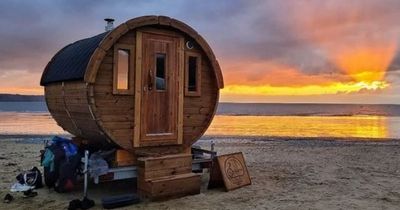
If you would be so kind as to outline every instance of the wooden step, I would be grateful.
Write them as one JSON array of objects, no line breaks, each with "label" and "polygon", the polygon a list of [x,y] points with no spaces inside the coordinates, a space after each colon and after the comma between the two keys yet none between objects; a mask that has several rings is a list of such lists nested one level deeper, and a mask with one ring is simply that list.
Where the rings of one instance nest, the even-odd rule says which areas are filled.
[{"label": "wooden step", "polygon": [[175,155],[169,155],[158,157],[154,157],[138,158],[138,176],[142,179],[146,180],[168,176],[191,173],[192,169],[192,159],[191,154],[179,154]]},{"label": "wooden step", "polygon": [[200,175],[193,173],[187,173],[178,175],[159,177],[160,178],[146,179],[148,180],[138,178],[138,190],[139,194],[143,199],[158,200],[162,200],[172,198],[182,197],[188,195],[192,195],[200,193],[201,180]]}]

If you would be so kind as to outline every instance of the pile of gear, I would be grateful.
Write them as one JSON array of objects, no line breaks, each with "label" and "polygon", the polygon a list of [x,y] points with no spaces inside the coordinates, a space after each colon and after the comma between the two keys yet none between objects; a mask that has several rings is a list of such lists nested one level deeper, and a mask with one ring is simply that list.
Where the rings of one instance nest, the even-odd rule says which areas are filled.
[{"label": "pile of gear", "polygon": [[[55,191],[59,193],[71,192],[75,189],[78,183],[78,178],[84,178],[84,190],[83,199],[75,199],[70,202],[68,208],[69,210],[82,209],[88,209],[94,206],[95,202],[87,197],[87,186],[89,175],[93,178],[108,174],[109,170],[109,164],[114,156],[115,149],[107,151],[98,151],[94,152],[89,156],[89,151],[84,149],[84,145],[80,148],[69,139],[56,136],[49,142],[46,142],[45,149],[41,151],[40,162],[43,167],[44,184],[49,188],[54,188]],[[11,192],[23,192],[24,197],[33,197],[39,194],[34,190],[43,187],[42,178],[42,173],[37,167],[33,167],[32,169],[19,174],[16,178],[18,182],[14,183],[11,188]],[[101,199],[103,207],[109,209],[138,203],[141,199],[135,194],[127,194],[129,195],[109,196]],[[4,199],[5,204],[11,202],[14,198],[11,194],[7,194]]]},{"label": "pile of gear", "polygon": [[[82,174],[80,165],[81,161],[82,153],[78,151],[78,147],[69,139],[56,136],[50,141],[51,142],[46,144],[45,150],[41,152],[41,165],[43,166],[44,184],[50,188],[54,188],[55,192],[69,192],[73,190],[77,183],[77,178],[79,174]],[[17,182],[12,185],[10,191],[13,192],[22,192],[24,197],[33,197],[38,194],[35,190],[43,187],[43,179],[41,171],[37,167],[33,167],[32,169],[22,172],[16,176]],[[14,198],[11,194],[7,194],[4,198],[4,202],[7,203],[11,202]]]},{"label": "pile of gear", "polygon": [[46,185],[50,188],[54,188],[56,192],[69,192],[73,190],[77,182],[77,178],[78,174],[81,174],[80,164],[82,155],[78,150],[78,148],[72,141],[68,139],[55,136],[52,140],[50,144],[46,146],[45,150],[41,157],[41,163],[44,169],[44,181]]}]

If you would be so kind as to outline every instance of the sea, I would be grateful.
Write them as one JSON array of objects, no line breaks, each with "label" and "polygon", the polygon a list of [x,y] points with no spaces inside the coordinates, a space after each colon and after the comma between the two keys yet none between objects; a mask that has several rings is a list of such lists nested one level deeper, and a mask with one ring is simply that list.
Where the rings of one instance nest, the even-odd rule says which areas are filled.
[{"label": "sea", "polygon": [[[218,107],[217,113],[205,135],[213,137],[223,136],[230,137],[254,137],[300,139],[321,139],[358,140],[362,141],[371,140],[395,140],[400,139],[400,105],[345,104],[314,104],[310,103],[300,104],[280,104],[258,103],[220,103]],[[0,136],[15,136],[68,135],[53,119],[47,109],[45,102],[0,102]]]}]

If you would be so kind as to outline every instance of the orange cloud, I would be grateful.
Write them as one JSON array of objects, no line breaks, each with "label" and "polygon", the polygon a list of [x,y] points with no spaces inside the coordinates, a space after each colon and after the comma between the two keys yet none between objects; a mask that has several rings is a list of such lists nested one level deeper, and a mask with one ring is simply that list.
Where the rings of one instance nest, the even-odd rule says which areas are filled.
[{"label": "orange cloud", "polygon": [[338,66],[346,72],[350,76],[356,81],[367,81],[367,82],[383,80],[387,69],[395,54],[396,48],[394,44],[390,45],[384,45],[375,47],[369,46],[360,47],[346,50],[342,52],[336,54],[334,58]]},{"label": "orange cloud", "polygon": [[350,2],[342,0],[332,1],[328,0],[315,3],[298,1],[287,3],[282,3],[287,15],[283,17],[288,30],[295,42],[307,47],[314,53],[326,59],[334,65],[333,69],[322,69],[319,73],[301,66],[302,62],[309,64],[318,57],[303,57],[297,53],[280,55],[287,57],[286,61],[292,58],[297,59],[297,65],[286,65],[285,60],[277,59],[265,61],[242,61],[229,65],[225,75],[227,87],[222,91],[223,97],[236,95],[241,97],[245,95],[250,95],[262,97],[275,96],[301,96],[336,95],[343,95],[356,93],[369,94],[376,93],[386,88],[390,85],[385,79],[386,72],[396,53],[400,32],[398,27],[392,27],[397,21],[396,9],[383,5],[379,2],[367,1]]},{"label": "orange cloud", "polygon": [[293,17],[292,28],[296,34],[311,45],[323,51],[329,60],[355,81],[362,82],[360,81],[370,82],[383,80],[386,72],[395,55],[398,44],[398,39],[400,32],[398,27],[393,27],[397,22],[397,9],[396,9],[378,1],[351,1],[338,0],[334,1],[325,1],[315,4],[301,4],[297,3],[285,5],[290,12],[288,14]]},{"label": "orange cloud", "polygon": [[43,88],[39,87],[35,88],[15,87],[1,87],[0,92],[1,93],[21,94],[26,95],[43,95],[44,93],[44,92]]},{"label": "orange cloud", "polygon": [[310,85],[324,85],[340,81],[351,81],[351,78],[345,75],[337,74],[329,74],[325,73],[315,74],[307,74],[293,67],[270,61],[248,61],[230,62],[228,61],[224,75],[227,85],[266,85],[275,86],[300,87]]},{"label": "orange cloud", "polygon": [[17,70],[15,71],[5,71],[0,74],[0,93],[26,94],[33,95],[40,95],[44,94],[43,88],[39,85],[39,81],[41,76],[41,72],[30,72],[26,70]]}]

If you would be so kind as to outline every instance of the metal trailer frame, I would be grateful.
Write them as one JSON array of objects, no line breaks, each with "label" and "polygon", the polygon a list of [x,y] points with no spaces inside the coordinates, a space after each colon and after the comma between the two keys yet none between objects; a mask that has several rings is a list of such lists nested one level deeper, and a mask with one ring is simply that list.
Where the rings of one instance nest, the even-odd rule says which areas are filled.
[{"label": "metal trailer frame", "polygon": [[[211,150],[207,150],[195,147],[192,147],[192,153],[193,157],[192,164],[192,171],[196,173],[202,173],[204,168],[211,168],[213,159],[217,156],[217,152],[214,149],[214,142],[211,142]],[[137,178],[138,173],[137,172],[137,166],[126,166],[124,167],[120,167],[110,168],[107,174],[93,177],[93,181],[96,185],[102,181],[111,181],[122,180],[126,179]],[[89,151],[85,150],[85,155],[83,159],[82,157],[82,162],[84,166],[83,172],[84,174],[84,192],[87,192],[87,187],[89,171],[87,170],[89,158]],[[207,155],[208,157],[204,156]]]}]

